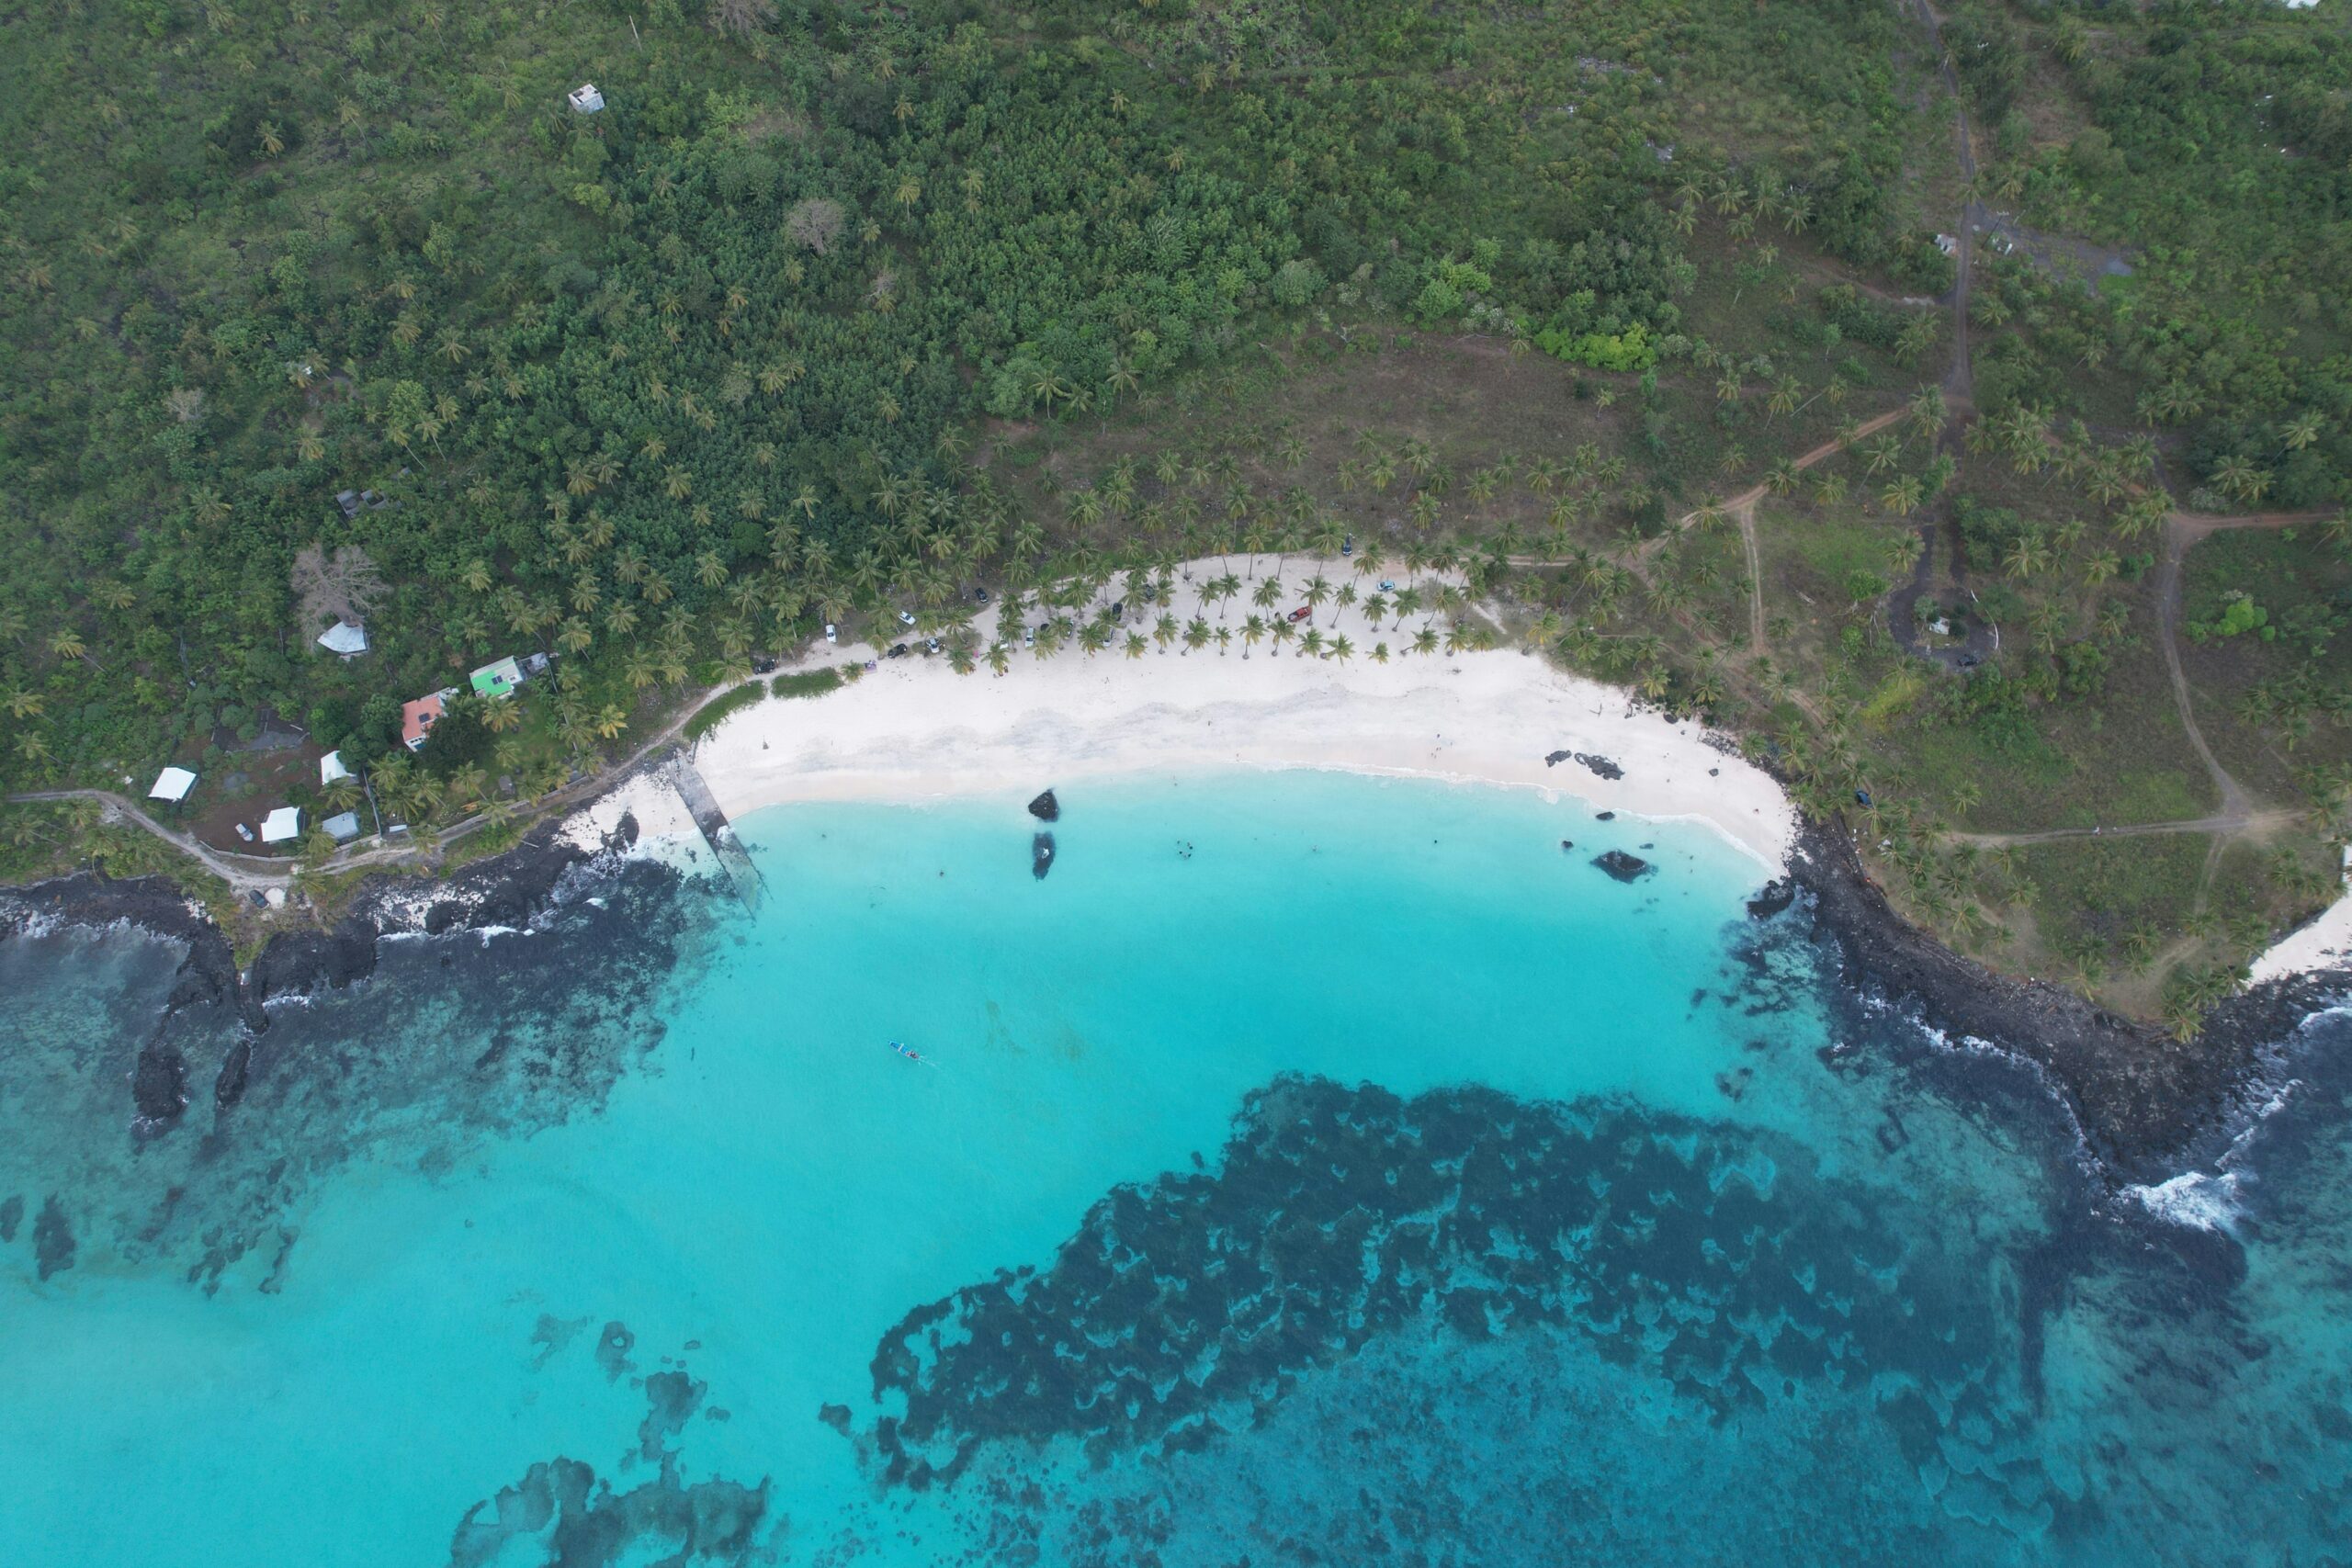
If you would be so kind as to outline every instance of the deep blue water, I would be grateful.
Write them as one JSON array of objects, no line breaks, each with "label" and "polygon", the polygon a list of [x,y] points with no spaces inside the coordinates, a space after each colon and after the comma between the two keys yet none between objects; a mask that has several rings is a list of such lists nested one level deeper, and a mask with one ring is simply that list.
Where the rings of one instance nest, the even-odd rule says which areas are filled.
[{"label": "deep blue water", "polygon": [[[168,1134],[134,1139],[124,1076],[171,986],[177,949],[129,932],[0,942],[0,1561],[11,1563],[777,1563],[2343,1562],[2352,1536],[2352,1072],[2322,1019],[2294,1089],[2233,1154],[2224,1231],[2169,1224],[2085,1177],[2064,1116],[2017,1068],[1948,1049],[1825,987],[1802,914],[1747,919],[1758,868],[1710,837],[1516,794],[1314,773],[1103,783],[1064,792],[1056,869],[1036,882],[1019,801],[785,807],[742,823],[771,894],[759,915],[642,863],[585,877],[537,931],[394,942],[364,986],[277,1010],[238,1107],[198,1101]],[[1658,867],[1623,886],[1589,863],[1614,846]],[[181,1039],[200,1089],[227,1036]]]}]

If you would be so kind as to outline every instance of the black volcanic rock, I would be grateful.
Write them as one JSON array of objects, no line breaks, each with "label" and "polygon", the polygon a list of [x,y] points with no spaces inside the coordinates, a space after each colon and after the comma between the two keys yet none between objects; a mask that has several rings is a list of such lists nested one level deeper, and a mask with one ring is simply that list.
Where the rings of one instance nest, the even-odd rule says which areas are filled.
[{"label": "black volcanic rock", "polygon": [[1059,813],[1058,803],[1054,790],[1049,788],[1029,802],[1027,811],[1036,818],[1048,823],[1057,821]]},{"label": "black volcanic rock", "polygon": [[1041,880],[1047,874],[1053,864],[1056,852],[1054,836],[1048,832],[1040,832],[1033,838],[1033,877]]},{"label": "black volcanic rock", "polygon": [[304,994],[318,988],[342,988],[374,973],[379,932],[369,921],[349,917],[327,932],[282,933],[272,940],[249,968],[248,988],[252,1000],[264,1001],[274,996]]},{"label": "black volcanic rock", "polygon": [[1794,901],[1796,887],[1792,879],[1781,876],[1768,883],[1746,904],[1749,919],[1768,919],[1787,909]]},{"label": "black volcanic rock", "polygon": [[1655,869],[1650,863],[1620,850],[1613,849],[1593,858],[1592,864],[1621,883],[1632,883]]},{"label": "black volcanic rock", "polygon": [[231,1109],[242,1100],[247,1085],[252,1048],[250,1040],[239,1039],[230,1048],[225,1055],[214,1084],[215,1104],[221,1109]]},{"label": "black volcanic rock", "polygon": [[177,1051],[156,1042],[141,1050],[132,1073],[132,1093],[141,1132],[156,1134],[168,1129],[183,1113],[187,1105],[185,1061]]}]

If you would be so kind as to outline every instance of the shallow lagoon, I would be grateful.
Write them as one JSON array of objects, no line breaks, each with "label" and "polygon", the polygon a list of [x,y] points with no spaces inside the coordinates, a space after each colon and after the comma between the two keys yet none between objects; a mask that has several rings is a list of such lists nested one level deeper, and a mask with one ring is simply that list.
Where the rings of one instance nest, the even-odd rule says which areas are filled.
[{"label": "shallow lagoon", "polygon": [[[2352,1506],[2345,1223],[2345,1087],[2313,1077],[2248,1144],[2237,1242],[2164,1228],[2081,1181],[2062,1119],[2004,1066],[1939,1051],[1817,986],[1801,918],[1749,921],[1755,864],[1696,827],[1593,819],[1572,802],[1424,783],[1286,774],[1112,782],[1064,792],[1056,869],[1035,882],[1018,801],[787,807],[741,823],[771,895],[759,916],[635,873],[586,887],[541,931],[397,943],[368,986],[277,1014],[246,1104],[132,1151],[119,1073],[175,959],[143,938],[70,935],[0,943],[0,976],[28,1021],[0,1072],[0,1194],[27,1200],[0,1266],[0,1559],[47,1563],[854,1562],[1533,1562],[1676,1555],[1700,1561],[2325,1562]],[[40,1280],[32,1232],[51,1193],[74,1258]],[[1659,867],[1623,886],[1589,863],[1613,846]]]}]

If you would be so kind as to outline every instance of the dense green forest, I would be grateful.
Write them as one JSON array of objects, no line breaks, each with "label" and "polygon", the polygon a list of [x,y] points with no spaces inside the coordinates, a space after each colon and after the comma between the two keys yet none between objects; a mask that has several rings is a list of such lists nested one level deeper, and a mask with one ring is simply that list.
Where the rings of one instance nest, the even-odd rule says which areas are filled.
[{"label": "dense green forest", "polygon": [[[932,3],[34,0],[0,15],[0,781],[12,790],[140,784],[168,761],[198,767],[210,803],[273,720],[345,755],[420,822],[592,768],[690,690],[904,605],[943,626],[974,586],[1022,590],[1242,545],[1316,545],[1344,525],[1469,563],[1512,635],[1747,733],[1828,801],[1872,770],[1914,783],[1917,826],[1981,825],[1984,755],[2096,772],[2069,739],[2144,654],[2165,508],[2328,510],[2352,494],[2352,48],[2340,6],[1957,4],[1936,14],[1890,0],[1603,0]],[[1335,364],[1410,364],[1449,344],[1551,369],[1512,384],[1560,418],[1514,451],[1449,449],[1425,407],[1382,422],[1340,402],[1303,415],[1297,378]],[[2293,668],[2214,671],[2235,746],[2279,758],[2281,725],[2352,716],[2332,637],[2352,599],[2296,593]],[[1921,558],[1914,514],[1967,558],[1980,618],[2038,626],[1962,676],[1905,666],[1886,600]],[[1842,626],[1745,625],[1736,539],[1672,525],[1759,480],[1794,511],[1757,553],[1757,598],[1846,605]],[[463,702],[416,759],[399,751],[399,707],[501,654],[556,657],[517,703]],[[2052,878],[1927,859],[1914,875],[1945,924]],[[1954,262],[1935,241],[1982,213],[1967,362],[1952,366]],[[2214,647],[2284,649],[2199,578],[2188,611]],[[72,841],[56,815],[17,809],[10,830],[25,867]],[[2279,765],[2277,794],[2328,806],[2323,743]],[[2247,604],[2335,573],[2341,542],[2313,528],[2294,547],[2321,553]],[[365,620],[370,651],[339,661],[311,640],[342,616]],[[2069,942],[2085,968],[2121,953],[2122,916]],[[1940,70],[1948,53],[1973,130],[1967,177]],[[1795,456],[1825,441],[1855,446],[1800,487]],[[1863,455],[1860,422],[1907,408],[1906,421]],[[578,113],[565,95],[593,80],[605,107]]]}]

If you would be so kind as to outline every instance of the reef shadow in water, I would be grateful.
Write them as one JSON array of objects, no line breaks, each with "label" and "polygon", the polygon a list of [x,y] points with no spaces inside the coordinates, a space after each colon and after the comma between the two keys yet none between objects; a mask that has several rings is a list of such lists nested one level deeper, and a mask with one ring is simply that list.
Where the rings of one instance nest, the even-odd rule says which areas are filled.
[{"label": "reef shadow in water", "polygon": [[1680,1397],[1718,1420],[1800,1382],[1877,1386],[1891,1436],[1923,1466],[1966,1433],[1981,1443],[2005,1427],[2023,1363],[2016,1306],[1988,1303],[1984,1259],[1962,1248],[1938,1252],[1884,1215],[1883,1204],[1818,1175],[1813,1154],[1790,1141],[1609,1101],[1543,1106],[1473,1087],[1403,1100],[1384,1090],[1289,1077],[1250,1097],[1219,1170],[1119,1188],[1095,1205],[1047,1268],[1008,1272],[910,1313],[882,1341],[872,1365],[875,1397],[904,1410],[877,1419],[871,1439],[887,1482],[918,1488],[954,1479],[990,1440],[1078,1438],[1101,1453],[1194,1441],[1263,1418],[1304,1374],[1353,1356],[1374,1339],[1430,1318],[1474,1341],[1539,1323],[1581,1331],[1610,1361],[1651,1369]]},{"label": "reef shadow in water", "polygon": [[[654,1477],[619,1491],[585,1461],[562,1456],[533,1464],[520,1480],[468,1510],[452,1535],[449,1568],[480,1568],[532,1562],[548,1568],[618,1568],[638,1563],[707,1564],[713,1568],[746,1568],[776,1562],[770,1537],[782,1522],[772,1511],[769,1483],[750,1486],[723,1478],[686,1483],[673,1442],[702,1404],[706,1385],[679,1367],[643,1379],[648,1408],[634,1448],[622,1454],[619,1468],[654,1464]],[[623,1324],[608,1324],[605,1339],[633,1339]]]}]

